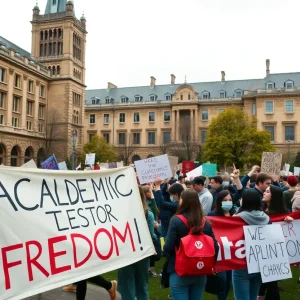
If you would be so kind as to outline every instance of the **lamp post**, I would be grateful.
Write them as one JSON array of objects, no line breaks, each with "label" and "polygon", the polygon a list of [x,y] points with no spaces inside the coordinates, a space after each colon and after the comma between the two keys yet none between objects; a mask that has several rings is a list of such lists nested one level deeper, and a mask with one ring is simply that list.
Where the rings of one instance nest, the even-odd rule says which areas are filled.
[{"label": "lamp post", "polygon": [[288,140],[287,143],[288,141],[288,162],[290,165],[290,142],[292,141]]},{"label": "lamp post", "polygon": [[71,138],[72,148],[72,170],[75,170],[75,153],[77,142],[78,137],[77,136],[77,131],[75,130],[73,130]]}]

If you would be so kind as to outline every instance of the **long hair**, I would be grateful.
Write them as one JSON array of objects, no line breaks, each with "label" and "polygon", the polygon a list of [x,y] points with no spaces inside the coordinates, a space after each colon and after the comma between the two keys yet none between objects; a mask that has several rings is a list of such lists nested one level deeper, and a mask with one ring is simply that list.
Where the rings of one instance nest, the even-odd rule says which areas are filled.
[{"label": "long hair", "polygon": [[181,204],[180,204],[176,213],[177,215],[186,213],[187,215],[187,219],[189,227],[190,228],[192,229],[192,233],[196,235],[200,233],[202,230],[202,228],[203,212],[201,204],[199,200],[198,194],[195,190],[191,189],[187,189],[181,193]]},{"label": "long hair", "polygon": [[238,213],[240,213],[244,211],[248,211],[249,212],[254,210],[259,211],[261,211],[261,198],[258,192],[259,191],[257,191],[253,189],[247,189],[243,191],[242,196],[242,205],[239,210]]},{"label": "long hair", "polygon": [[148,213],[149,207],[147,206],[146,199],[143,188],[140,185],[139,187],[139,191],[141,199],[142,205],[144,210],[145,216]]},{"label": "long hair", "polygon": [[[224,216],[224,212],[222,208],[222,202],[225,197],[232,194],[227,190],[222,190],[224,191],[219,192],[216,199],[215,211],[218,216]],[[229,210],[230,216],[234,215],[235,211],[234,207],[232,207],[230,211]]]},{"label": "long hair", "polygon": [[282,189],[276,186],[272,185],[270,185],[271,200],[269,206],[264,201],[263,208],[263,209],[265,212],[268,207],[268,211],[267,212],[269,215],[274,214],[279,214],[287,212],[284,201],[283,200],[283,193]]}]

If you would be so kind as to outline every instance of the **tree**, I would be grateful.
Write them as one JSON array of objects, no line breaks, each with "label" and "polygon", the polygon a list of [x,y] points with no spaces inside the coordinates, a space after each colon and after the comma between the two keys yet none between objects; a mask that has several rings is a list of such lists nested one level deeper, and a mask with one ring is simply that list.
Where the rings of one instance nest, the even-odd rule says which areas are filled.
[{"label": "tree", "polygon": [[300,151],[298,151],[295,158],[294,165],[294,166],[299,167],[300,167]]},{"label": "tree", "polygon": [[115,162],[117,159],[117,154],[114,148],[111,144],[106,143],[106,140],[98,135],[94,135],[91,140],[92,141],[88,143],[83,146],[83,156],[82,158],[84,162],[85,158],[85,155],[91,153],[95,153],[96,155],[95,161],[97,162],[101,162],[103,163],[108,161]]},{"label": "tree", "polygon": [[209,126],[205,144],[203,148],[203,160],[217,163],[218,165],[225,166],[235,163],[236,167],[240,168],[247,164],[260,164],[263,151],[270,152],[275,151],[275,147],[271,144],[270,133],[266,131],[259,131],[257,128],[257,122],[256,118],[250,116],[238,107],[233,106],[233,107],[227,109],[215,118],[213,118]]},{"label": "tree", "polygon": [[132,133],[127,136],[126,132],[125,135],[125,139],[123,144],[119,145],[116,149],[119,154],[120,160],[123,160],[124,165],[129,165],[129,159],[136,149],[136,145],[133,144],[133,140]]},{"label": "tree", "polygon": [[178,157],[180,162],[184,160],[194,160],[199,157],[199,156],[201,152],[201,145],[198,140],[197,141],[193,135],[192,136],[190,122],[189,120],[184,120],[178,128],[179,132],[179,140],[177,141],[171,141],[169,145],[168,146],[168,150],[170,154]]},{"label": "tree", "polygon": [[162,133],[158,138],[158,146],[161,154],[167,154],[169,149],[170,144],[169,143],[165,143],[164,138]]}]

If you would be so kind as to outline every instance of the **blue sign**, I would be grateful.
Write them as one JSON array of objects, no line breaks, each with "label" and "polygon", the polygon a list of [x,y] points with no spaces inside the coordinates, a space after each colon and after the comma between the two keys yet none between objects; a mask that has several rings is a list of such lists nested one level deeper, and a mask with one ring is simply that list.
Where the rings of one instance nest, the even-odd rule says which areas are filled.
[{"label": "blue sign", "polygon": [[205,176],[212,177],[216,176],[217,169],[217,165],[212,163],[204,163],[202,166],[202,176]]},{"label": "blue sign", "polygon": [[55,170],[59,170],[59,167],[56,159],[54,155],[51,156],[45,161],[41,163],[42,168],[44,169]]}]

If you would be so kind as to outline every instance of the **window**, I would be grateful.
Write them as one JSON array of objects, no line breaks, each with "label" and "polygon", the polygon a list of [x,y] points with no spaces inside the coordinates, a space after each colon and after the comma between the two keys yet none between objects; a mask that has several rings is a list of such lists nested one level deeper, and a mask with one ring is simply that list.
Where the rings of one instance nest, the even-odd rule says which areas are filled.
[{"label": "window", "polygon": [[128,103],[128,98],[126,97],[121,97],[121,103]]},{"label": "window", "polygon": [[27,129],[28,131],[32,131],[32,121],[27,121]]},{"label": "window", "polygon": [[207,131],[201,131],[201,143],[205,143],[206,141]]},{"label": "window", "polygon": [[44,85],[40,85],[40,97],[45,97],[45,86]]},{"label": "window", "polygon": [[92,105],[95,105],[96,104],[96,100],[94,98],[92,101]]},{"label": "window", "polygon": [[119,116],[119,122],[121,123],[125,123],[125,118],[126,120],[125,113],[120,113]]},{"label": "window", "polygon": [[139,123],[140,121],[140,117],[139,112],[135,112],[134,115],[134,123]]},{"label": "window", "polygon": [[0,82],[5,82],[6,80],[6,69],[2,68],[0,68]]},{"label": "window", "polygon": [[286,89],[292,89],[294,86],[294,82],[292,81],[286,81],[284,85]]},{"label": "window", "polygon": [[181,93],[180,98],[180,100],[183,100],[183,95]]},{"label": "window", "polygon": [[219,108],[218,111],[218,113],[220,113],[224,112],[224,108]]},{"label": "window", "polygon": [[169,122],[171,118],[170,111],[164,111],[164,122]]},{"label": "window", "polygon": [[150,101],[154,101],[157,100],[157,95],[150,95]]},{"label": "window", "polygon": [[106,98],[105,101],[106,104],[110,104],[110,98]]},{"label": "window", "polygon": [[103,138],[105,139],[106,143],[109,143],[110,141],[110,134],[108,133],[103,133]]},{"label": "window", "polygon": [[17,74],[15,74],[14,87],[19,88],[21,88],[21,76]]},{"label": "window", "polygon": [[286,100],[285,105],[285,112],[288,113],[293,113],[294,111],[294,101],[292,100]]},{"label": "window", "polygon": [[167,144],[170,143],[171,139],[171,133],[169,132],[163,132],[163,144]]},{"label": "window", "polygon": [[13,99],[13,112],[20,112],[20,106],[21,98],[14,96]]},{"label": "window", "polygon": [[89,136],[89,144],[91,142],[93,137],[95,134],[96,133],[90,133]]},{"label": "window", "polygon": [[150,145],[154,145],[155,143],[155,132],[148,132],[148,144]]},{"label": "window", "polygon": [[6,94],[2,92],[0,92],[0,108],[5,108],[5,100]]},{"label": "window", "polygon": [[149,122],[155,122],[155,112],[149,112]]},{"label": "window", "polygon": [[75,110],[73,112],[73,117],[72,115],[73,119],[73,123],[75,124],[79,124],[79,112]]},{"label": "window", "polygon": [[52,5],[56,6],[54,5],[56,5],[56,0],[52,0]]},{"label": "window", "polygon": [[39,103],[38,118],[43,120],[45,117],[45,106],[40,104]]},{"label": "window", "polygon": [[202,99],[209,99],[209,95],[210,97],[209,92],[203,92],[202,95]]},{"label": "window", "polygon": [[285,141],[294,141],[295,139],[295,131],[294,126],[285,126]]},{"label": "window", "polygon": [[26,112],[26,114],[32,116],[33,114],[33,102],[31,101],[27,101]]},{"label": "window", "polygon": [[256,103],[252,103],[252,115],[256,115]]},{"label": "window", "polygon": [[219,93],[219,97],[222,98],[226,98],[226,92],[224,91],[220,91]]},{"label": "window", "polygon": [[109,114],[104,114],[104,124],[109,124]]},{"label": "window", "polygon": [[90,114],[90,124],[95,124],[95,114]]},{"label": "window", "polygon": [[206,109],[202,110],[202,119],[203,121],[207,121],[208,119],[208,111],[209,110]]},{"label": "window", "polygon": [[271,141],[274,142],[275,133],[274,126],[265,126],[265,130],[269,132],[271,137]]},{"label": "window", "polygon": [[172,95],[170,94],[166,94],[165,96],[165,100],[169,100],[168,101],[172,100]]},{"label": "window", "polygon": [[266,101],[265,104],[265,113],[267,114],[269,113],[273,113],[274,110],[273,105],[273,101]]},{"label": "window", "polygon": [[4,115],[0,115],[0,125],[3,125],[4,123]]},{"label": "window", "polygon": [[13,117],[12,118],[12,126],[16,128],[20,127],[19,126],[19,118]]},{"label": "window", "polygon": [[188,100],[191,100],[191,96],[192,95],[188,94]]},{"label": "window", "polygon": [[272,82],[268,82],[266,85],[267,90],[275,88],[275,84]]},{"label": "window", "polygon": [[141,102],[142,101],[142,97],[140,96],[135,96],[135,102]]},{"label": "window", "polygon": [[45,132],[44,131],[44,124],[43,123],[39,123],[38,126],[38,131],[41,133]]},{"label": "window", "polygon": [[[81,95],[77,94],[78,93],[73,92],[73,105],[80,107],[81,105]],[[95,104],[94,102],[93,104]]]},{"label": "window", "polygon": [[28,83],[27,91],[30,93],[33,93],[34,86],[34,82],[31,80],[29,80]]},{"label": "window", "polygon": [[119,133],[118,136],[118,144],[121,145],[125,145],[126,141],[126,133]]},{"label": "window", "polygon": [[240,90],[237,90],[235,93],[235,97],[237,98],[241,98],[243,94],[244,93]]},{"label": "window", "polygon": [[138,131],[137,133],[133,133],[133,144],[140,144],[140,134]]}]

